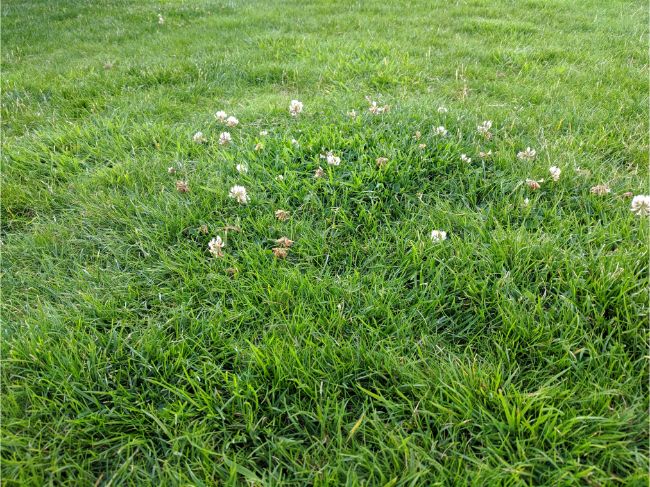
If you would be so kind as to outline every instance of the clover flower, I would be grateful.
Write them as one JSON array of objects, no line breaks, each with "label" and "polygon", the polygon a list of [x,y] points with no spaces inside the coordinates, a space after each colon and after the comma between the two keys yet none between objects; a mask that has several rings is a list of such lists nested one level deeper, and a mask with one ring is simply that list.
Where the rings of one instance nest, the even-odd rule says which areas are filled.
[{"label": "clover flower", "polygon": [[491,138],[492,134],[491,134],[490,130],[492,126],[492,121],[488,120],[477,126],[477,131],[485,137],[487,138]]},{"label": "clover flower", "polygon": [[527,147],[526,150],[518,152],[517,154],[517,158],[521,160],[533,160],[536,156],[536,150],[532,149],[529,147]]},{"label": "clover flower", "polygon": [[556,182],[559,181],[561,173],[561,169],[556,166],[552,166],[549,168],[549,172],[551,176],[552,180]]},{"label": "clover flower", "polygon": [[230,189],[229,193],[229,197],[235,199],[238,203],[243,204],[248,204],[248,196],[247,191],[245,187],[239,185],[235,185]]},{"label": "clover flower", "polygon": [[597,185],[590,188],[590,193],[600,196],[606,195],[607,194],[611,192],[611,190],[608,186],[604,184],[599,184],[601,185]]},{"label": "clover flower", "polygon": [[650,216],[650,195],[636,195],[632,200],[630,209],[635,215],[643,217]]},{"label": "clover flower", "polygon": [[292,116],[296,116],[302,112],[303,110],[303,103],[297,100],[291,100],[289,108],[289,111]]},{"label": "clover flower", "polygon": [[432,241],[436,242],[440,242],[446,240],[447,238],[447,234],[445,231],[441,230],[432,230],[430,237],[431,237]]},{"label": "clover flower", "polygon": [[540,189],[541,186],[539,182],[535,180],[530,179],[526,179],[526,183],[528,187],[532,190],[536,190]]},{"label": "clover flower", "polygon": [[222,248],[226,245],[218,234],[215,238],[211,239],[208,245],[209,252],[215,257],[222,257],[223,255]]}]

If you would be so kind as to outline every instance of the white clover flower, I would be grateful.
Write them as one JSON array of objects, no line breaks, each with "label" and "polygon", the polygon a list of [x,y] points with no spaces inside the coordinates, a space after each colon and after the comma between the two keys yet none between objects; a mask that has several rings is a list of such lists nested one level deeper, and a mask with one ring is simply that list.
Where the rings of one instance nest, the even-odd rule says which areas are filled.
[{"label": "white clover flower", "polygon": [[320,158],[326,159],[327,163],[330,165],[336,166],[340,165],[341,160],[340,157],[334,155],[333,152],[329,151],[324,155],[321,154]]},{"label": "white clover flower", "polygon": [[358,113],[354,109],[347,113],[347,115],[352,118],[353,118],[357,117]]},{"label": "white clover flower", "polygon": [[447,239],[447,234],[445,231],[439,230],[433,230],[430,235],[431,239],[435,242],[438,242],[443,241]]},{"label": "white clover flower", "polygon": [[635,215],[643,217],[650,216],[650,195],[637,195],[633,197],[631,204],[631,210]]},{"label": "white clover flower", "polygon": [[232,140],[232,138],[229,132],[222,132],[219,137],[219,144],[221,145],[225,145],[229,144]]},{"label": "white clover flower", "polygon": [[607,194],[611,192],[611,190],[607,185],[601,184],[602,185],[597,185],[590,188],[590,192],[599,196],[602,196]]},{"label": "white clover flower", "polygon": [[518,159],[523,160],[533,160],[536,156],[536,150],[532,149],[528,146],[525,151],[521,151],[517,153],[517,155]]},{"label": "white clover flower", "polygon": [[434,128],[434,134],[442,137],[446,136],[448,132],[446,128],[444,126],[441,126]]},{"label": "white clover flower", "polygon": [[226,125],[230,127],[234,127],[238,125],[239,124],[239,120],[236,117],[232,116],[228,116],[226,120]]},{"label": "white clover flower", "polygon": [[324,170],[320,166],[315,170],[314,174],[314,178],[317,179],[322,178],[325,174]]},{"label": "white clover flower", "polygon": [[465,154],[461,154],[460,159],[465,163],[471,163],[472,160]]},{"label": "white clover flower", "polygon": [[235,199],[238,203],[242,204],[246,204],[248,201],[248,197],[246,188],[242,186],[236,185],[231,188],[229,193],[229,197]]},{"label": "white clover flower", "polygon": [[277,175],[275,179],[280,182],[284,181],[284,175]]},{"label": "white clover flower", "polygon": [[170,174],[175,174],[177,171],[175,167],[171,166],[169,168],[168,166],[167,172]]},{"label": "white clover flower", "polygon": [[158,16],[158,23],[159,25],[163,25],[165,22],[165,20],[162,14],[159,13]]},{"label": "white clover flower", "polygon": [[486,159],[490,159],[492,156],[492,152],[490,149],[488,152],[484,152],[484,151],[479,152],[479,157],[484,160]]},{"label": "white clover flower", "polygon": [[222,248],[226,245],[218,234],[215,238],[211,239],[208,245],[209,251],[214,257],[222,257],[223,255]]},{"label": "white clover flower", "polygon": [[236,170],[240,173],[247,173],[248,171],[248,167],[244,164],[237,164],[236,166]]},{"label": "white clover flower", "polygon": [[523,206],[529,206],[530,202],[529,198],[525,198],[523,201]]},{"label": "white clover flower", "polygon": [[267,130],[263,130],[259,132],[259,135],[263,137],[268,135],[268,131]]},{"label": "white clover flower", "polygon": [[218,111],[217,111],[214,116],[218,121],[223,123],[226,122],[228,116],[226,112],[222,110]]},{"label": "white clover flower", "polygon": [[448,109],[447,108],[443,106],[439,106],[437,110],[439,114],[440,113],[447,113],[448,111]]},{"label": "white clover flower", "polygon": [[296,116],[302,112],[303,110],[303,103],[297,100],[291,100],[289,108],[289,111],[292,116]]},{"label": "white clover flower", "polygon": [[422,143],[418,145],[418,147],[421,151],[422,150],[426,149],[426,144]]},{"label": "white clover flower", "polygon": [[203,143],[207,140],[204,135],[201,131],[199,131],[195,133],[192,138],[193,142],[198,143]]},{"label": "white clover flower", "polygon": [[493,122],[488,120],[477,126],[477,131],[481,134],[487,138],[490,138],[492,135],[490,131]]},{"label": "white clover flower", "polygon": [[255,151],[259,151],[263,149],[264,147],[264,145],[260,142],[261,143],[257,143],[254,148]]},{"label": "white clover flower", "polygon": [[559,181],[561,173],[561,169],[556,166],[552,166],[549,168],[549,172],[553,181]]},{"label": "white clover flower", "polygon": [[299,140],[293,139],[291,139],[291,144],[296,147],[299,147],[300,145],[298,141]]}]

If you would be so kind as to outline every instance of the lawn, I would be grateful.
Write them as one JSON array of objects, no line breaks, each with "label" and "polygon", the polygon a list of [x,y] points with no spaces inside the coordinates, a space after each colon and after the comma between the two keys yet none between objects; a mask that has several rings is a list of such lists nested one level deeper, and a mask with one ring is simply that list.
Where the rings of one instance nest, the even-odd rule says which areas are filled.
[{"label": "lawn", "polygon": [[650,221],[639,207],[650,192],[648,162],[648,4],[640,1],[552,0],[365,1],[123,0],[5,0],[2,4],[2,269],[1,473],[4,486],[347,485],[387,486],[514,485],[648,485],[648,276]]}]

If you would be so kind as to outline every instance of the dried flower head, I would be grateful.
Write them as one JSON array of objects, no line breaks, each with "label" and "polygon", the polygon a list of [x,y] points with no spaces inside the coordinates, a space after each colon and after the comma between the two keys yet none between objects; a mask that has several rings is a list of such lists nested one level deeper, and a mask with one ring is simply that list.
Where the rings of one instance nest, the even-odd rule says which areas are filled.
[{"label": "dried flower head", "polygon": [[432,241],[437,242],[443,241],[447,239],[447,234],[445,231],[439,230],[433,230],[431,233],[430,238],[431,236]]},{"label": "dried flower head", "polygon": [[171,166],[167,168],[168,174],[176,174],[177,170],[175,167]]},{"label": "dried flower head", "polygon": [[290,213],[285,210],[279,209],[275,211],[275,217],[280,221],[285,221],[289,219]]},{"label": "dried flower head", "polygon": [[275,247],[271,249],[275,257],[279,259],[286,259],[286,258],[288,254],[288,249],[280,247]]},{"label": "dried flower head", "polygon": [[238,268],[234,267],[230,267],[225,270],[225,272],[231,277],[235,277],[239,272]]},{"label": "dried flower head", "polygon": [[225,145],[229,144],[232,140],[232,138],[229,132],[222,132],[219,137],[219,144],[221,145]]},{"label": "dried flower head", "polygon": [[526,183],[528,187],[532,190],[537,190],[541,187],[539,182],[535,180],[530,179],[526,179]]},{"label": "dried flower head", "polygon": [[535,159],[536,155],[536,150],[532,149],[529,147],[527,147],[526,150],[518,152],[517,155],[518,159],[523,160],[531,160]]},{"label": "dried flower head", "polygon": [[388,158],[384,157],[380,157],[376,159],[376,164],[378,168],[381,168],[385,166],[388,162]]},{"label": "dried flower head", "polygon": [[185,193],[189,192],[189,186],[187,182],[188,181],[186,181],[180,180],[176,181],[176,187],[177,191],[181,193]]},{"label": "dried flower head", "polygon": [[207,140],[204,135],[201,131],[199,131],[195,133],[192,138],[193,142],[198,143],[203,143]]},{"label": "dried flower head", "polygon": [[467,163],[471,163],[472,159],[465,154],[461,154],[460,158],[462,162]]},{"label": "dried flower head", "polygon": [[414,139],[417,140],[419,140],[421,137],[421,133],[420,131],[416,131],[414,135]]},{"label": "dried flower head", "polygon": [[479,156],[482,160],[486,160],[491,158],[492,156],[492,152],[490,149],[488,152],[484,152],[484,151],[479,152]]},{"label": "dried flower head", "polygon": [[434,128],[434,134],[442,137],[446,136],[448,132],[446,128],[443,126],[439,126]]},{"label": "dried flower head", "polygon": [[418,145],[418,147],[420,150],[424,150],[427,147],[426,144],[422,143]]},{"label": "dried flower head", "polygon": [[630,198],[634,196],[635,195],[631,192],[624,192],[622,196],[626,198]]},{"label": "dried flower head", "polygon": [[293,245],[294,241],[289,239],[285,236],[282,237],[276,240],[276,244],[280,247],[286,248],[290,248]]},{"label": "dried flower head", "polygon": [[576,167],[576,169],[575,169],[577,174],[584,177],[587,177],[591,175],[591,171],[587,169],[579,168],[581,167]]},{"label": "dried flower head", "polygon": [[314,178],[319,179],[317,178],[322,178],[325,174],[324,170],[320,166],[315,170],[314,174]]},{"label": "dried flower head", "polygon": [[385,113],[383,112],[387,112],[389,108],[388,105],[381,106],[380,107],[376,101],[372,101],[370,97],[366,95],[366,100],[368,101],[369,105],[369,112],[375,115],[379,115]]},{"label": "dried flower head", "polygon": [[218,121],[223,123],[227,121],[228,116],[226,112],[222,110],[218,111],[217,111],[214,116]]},{"label": "dried flower head", "polygon": [[552,166],[549,168],[549,172],[553,181],[559,181],[561,173],[561,169],[556,166]]},{"label": "dried flower head", "polygon": [[303,110],[303,103],[297,100],[291,100],[289,108],[289,111],[292,116],[296,116],[302,112]]},{"label": "dried flower head", "polygon": [[248,171],[248,167],[244,164],[237,164],[236,166],[236,170],[240,173],[247,173]]},{"label": "dried flower head", "polygon": [[261,143],[257,143],[254,148],[255,151],[259,151],[263,149],[264,147],[263,143],[259,142]]},{"label": "dried flower head", "polygon": [[650,216],[650,195],[637,195],[632,199],[631,206],[631,210],[635,215],[643,217]]},{"label": "dried flower head", "polygon": [[230,189],[229,193],[229,197],[235,199],[238,203],[243,204],[248,204],[248,197],[246,188],[244,186],[236,185]]},{"label": "dried flower head", "polygon": [[606,195],[607,194],[611,192],[611,190],[608,186],[604,184],[599,184],[601,185],[597,185],[590,188],[590,193],[600,196]]},{"label": "dried flower head", "polygon": [[228,116],[226,120],[226,125],[230,127],[234,127],[238,125],[239,124],[239,120],[236,117],[232,116]]},{"label": "dried flower head", "polygon": [[199,232],[204,235],[207,234],[209,230],[207,225],[205,224],[204,224],[199,227]]},{"label": "dried flower head", "polygon": [[447,113],[448,111],[448,109],[447,108],[443,106],[439,106],[437,110],[439,114],[440,113]]},{"label": "dried flower head", "polygon": [[221,257],[224,255],[222,249],[225,245],[221,237],[218,235],[211,240],[208,245],[209,252],[215,257]]},{"label": "dried flower head", "polygon": [[481,122],[483,123],[477,126],[477,131],[482,135],[488,139],[492,137],[490,130],[492,126],[492,121],[488,120],[483,122]]},{"label": "dried flower head", "polygon": [[357,117],[358,113],[354,109],[347,113],[347,115],[352,118],[353,118]]}]

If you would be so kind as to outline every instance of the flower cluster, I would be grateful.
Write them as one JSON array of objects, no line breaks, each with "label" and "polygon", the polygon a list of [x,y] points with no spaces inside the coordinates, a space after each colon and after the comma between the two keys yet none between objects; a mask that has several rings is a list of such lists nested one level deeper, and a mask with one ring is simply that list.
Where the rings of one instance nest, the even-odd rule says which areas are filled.
[{"label": "flower cluster", "polygon": [[492,137],[490,130],[492,126],[492,121],[488,120],[477,126],[477,131],[486,138],[488,138],[488,139]]},{"label": "flower cluster", "polygon": [[289,109],[290,114],[295,117],[296,116],[300,114],[303,110],[303,103],[297,100],[291,100],[290,104]]},{"label": "flower cluster", "polygon": [[236,185],[230,188],[229,197],[236,200],[239,204],[248,204],[248,196],[246,188],[244,186]]}]

